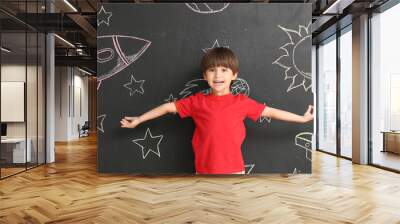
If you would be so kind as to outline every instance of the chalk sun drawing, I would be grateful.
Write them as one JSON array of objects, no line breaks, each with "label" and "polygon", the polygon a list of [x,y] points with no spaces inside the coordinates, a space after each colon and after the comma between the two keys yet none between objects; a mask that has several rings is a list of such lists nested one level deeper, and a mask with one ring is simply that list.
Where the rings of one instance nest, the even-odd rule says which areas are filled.
[{"label": "chalk sun drawing", "polygon": [[97,60],[98,64],[101,68],[101,72],[98,74],[97,78],[98,82],[97,89],[100,89],[101,82],[117,74],[126,68],[140,58],[142,54],[146,51],[151,44],[152,43],[148,40],[132,36],[116,35],[107,35],[103,36],[97,36],[97,45],[103,47],[97,50]]},{"label": "chalk sun drawing", "polygon": [[299,62],[301,60],[303,60],[303,55],[296,53],[301,51],[308,47],[308,43],[311,43],[311,39],[312,35],[310,30],[311,28],[311,22],[306,26],[299,25],[297,30],[289,29],[279,25],[277,26],[286,33],[290,41],[279,48],[285,52],[279,58],[275,60],[272,64],[276,64],[284,69],[285,75],[284,80],[292,80],[287,90],[287,92],[299,87],[303,87],[306,92],[311,88],[312,77],[310,71],[304,71]]}]

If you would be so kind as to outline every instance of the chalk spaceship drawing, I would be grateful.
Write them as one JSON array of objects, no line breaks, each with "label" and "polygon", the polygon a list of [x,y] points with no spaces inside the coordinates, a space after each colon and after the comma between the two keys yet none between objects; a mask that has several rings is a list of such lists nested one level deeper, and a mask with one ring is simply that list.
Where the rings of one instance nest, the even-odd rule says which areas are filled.
[{"label": "chalk spaceship drawing", "polygon": [[97,78],[98,82],[97,89],[99,89],[101,82],[117,74],[126,68],[140,58],[142,54],[146,51],[151,44],[151,41],[136,37],[132,36],[116,35],[106,35],[97,37],[97,46],[103,46],[103,48],[97,50],[97,62],[101,67],[102,72],[98,74]]}]

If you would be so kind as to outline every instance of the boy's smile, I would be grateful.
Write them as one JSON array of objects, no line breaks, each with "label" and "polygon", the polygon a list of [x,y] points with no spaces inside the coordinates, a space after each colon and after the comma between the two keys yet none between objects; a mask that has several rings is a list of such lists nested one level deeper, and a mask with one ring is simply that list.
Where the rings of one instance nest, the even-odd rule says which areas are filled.
[{"label": "boy's smile", "polygon": [[234,74],[231,69],[223,66],[217,66],[215,67],[211,67],[207,69],[204,75],[204,78],[208,83],[211,88],[214,95],[225,95],[230,93],[230,86],[231,82],[237,78],[237,73]]}]

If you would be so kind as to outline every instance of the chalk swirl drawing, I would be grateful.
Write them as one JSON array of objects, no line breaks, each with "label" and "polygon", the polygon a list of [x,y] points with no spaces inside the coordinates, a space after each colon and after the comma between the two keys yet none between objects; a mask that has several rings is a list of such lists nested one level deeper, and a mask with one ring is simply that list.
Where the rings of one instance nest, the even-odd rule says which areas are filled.
[{"label": "chalk swirl drawing", "polygon": [[106,117],[106,114],[102,114],[102,115],[97,116],[97,129],[103,133],[104,133],[103,123]]},{"label": "chalk swirl drawing", "polygon": [[[206,95],[211,93],[211,90],[206,80],[204,79],[195,79],[186,83],[184,88],[179,94],[181,98],[184,98],[191,95],[201,92]],[[231,92],[233,95],[242,94],[249,96],[250,92],[250,88],[246,80],[245,80],[241,78],[238,78],[232,82],[231,87]]]},{"label": "chalk swirl drawing", "polygon": [[205,14],[211,14],[221,12],[227,8],[230,4],[231,3],[186,3],[186,6],[196,13]]},{"label": "chalk swirl drawing", "polygon": [[161,157],[160,153],[159,146],[163,138],[163,135],[153,136],[149,128],[147,128],[145,135],[143,138],[140,138],[132,140],[132,142],[133,142],[141,148],[142,156],[143,159],[145,159],[150,152],[151,152],[158,156],[159,157]]},{"label": "chalk swirl drawing", "polygon": [[[213,44],[212,47],[208,48],[204,48],[201,50],[205,53],[211,49],[218,47],[220,47],[220,45],[218,41],[218,39],[216,39]],[[228,46],[224,46],[222,47],[229,48],[229,46]]]},{"label": "chalk swirl drawing", "polygon": [[143,95],[144,93],[143,85],[145,81],[146,80],[141,80],[137,81],[134,77],[135,76],[131,75],[130,82],[127,83],[123,85],[123,86],[129,90],[129,92],[130,96],[131,96],[137,92]]},{"label": "chalk swirl drawing", "polygon": [[109,26],[110,20],[112,16],[112,12],[108,12],[104,9],[104,5],[103,7],[102,5],[98,13],[97,14],[97,23],[99,27],[102,24],[107,24],[105,25]]},{"label": "chalk swirl drawing", "polygon": [[245,167],[245,172],[246,174],[250,174],[253,169],[255,166],[255,164],[246,164]]},{"label": "chalk swirl drawing", "polygon": [[304,71],[304,70],[299,63],[300,60],[304,60],[303,55],[295,52],[300,52],[308,47],[307,43],[311,43],[311,22],[306,26],[298,25],[298,30],[289,29],[279,25],[277,26],[286,33],[289,38],[289,42],[286,43],[278,49],[283,50],[284,54],[279,57],[271,64],[276,64],[284,69],[285,75],[284,80],[292,79],[292,80],[287,90],[287,92],[299,87],[303,87],[306,92],[311,88],[312,81],[311,72],[309,71]]},{"label": "chalk swirl drawing", "polygon": [[97,77],[98,82],[97,89],[99,89],[101,82],[117,74],[121,71],[126,68],[140,58],[142,54],[146,51],[151,44],[152,43],[148,40],[132,36],[116,35],[107,35],[103,36],[97,36],[97,42],[98,46],[103,46],[103,48],[97,50],[97,61],[99,65],[101,65],[103,72],[99,73]]},{"label": "chalk swirl drawing", "polygon": [[305,150],[305,158],[311,161],[312,149],[312,133],[310,132],[304,132],[297,134],[295,137],[295,145]]}]

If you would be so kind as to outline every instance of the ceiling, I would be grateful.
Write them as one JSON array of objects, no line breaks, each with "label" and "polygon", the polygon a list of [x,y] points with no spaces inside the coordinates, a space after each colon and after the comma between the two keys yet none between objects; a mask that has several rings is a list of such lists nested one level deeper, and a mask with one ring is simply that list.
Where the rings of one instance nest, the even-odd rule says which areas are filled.
[{"label": "ceiling", "polygon": [[[27,41],[25,38],[25,31],[36,33],[39,32],[54,32],[59,36],[55,40],[56,65],[75,65],[95,73],[97,53],[96,46],[96,35],[97,21],[96,17],[97,7],[103,3],[143,3],[154,2],[158,3],[187,2],[191,1],[177,0],[64,0],[46,0],[52,2],[54,7],[53,9],[46,8],[45,0],[0,0],[0,24],[2,32],[1,40],[2,46],[12,49],[15,55],[27,55],[34,54],[38,45],[36,42],[35,35],[28,35]],[[312,26],[313,36],[313,42],[317,42],[334,32],[337,21],[350,16],[349,23],[351,23],[351,17],[372,9],[386,2],[388,0],[254,0],[246,1],[242,0],[236,1],[232,0],[229,2],[256,2],[279,3],[311,3],[313,12]],[[220,0],[209,0],[205,2],[220,2]],[[345,26],[346,22],[342,22],[340,26]],[[42,44],[40,44],[38,49],[42,49]],[[25,51],[26,42],[28,47]]]}]

